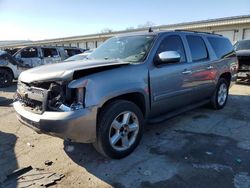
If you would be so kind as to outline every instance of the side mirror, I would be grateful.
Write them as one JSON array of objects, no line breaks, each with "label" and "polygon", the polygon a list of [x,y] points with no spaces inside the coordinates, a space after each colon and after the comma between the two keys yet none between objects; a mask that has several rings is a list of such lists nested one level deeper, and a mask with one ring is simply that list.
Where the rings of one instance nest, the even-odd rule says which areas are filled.
[{"label": "side mirror", "polygon": [[158,60],[157,64],[163,64],[172,63],[176,63],[180,62],[181,57],[179,53],[176,51],[164,51],[166,52],[162,52],[158,54]]}]

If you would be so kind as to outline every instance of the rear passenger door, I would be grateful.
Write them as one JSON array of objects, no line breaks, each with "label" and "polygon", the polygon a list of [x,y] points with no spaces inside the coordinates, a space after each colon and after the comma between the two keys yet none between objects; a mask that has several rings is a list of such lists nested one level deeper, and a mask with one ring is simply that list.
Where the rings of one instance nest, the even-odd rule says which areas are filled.
[{"label": "rear passenger door", "polygon": [[61,59],[61,58],[57,50],[57,48],[53,48],[44,47],[40,48],[42,49],[43,59],[43,64],[49,64],[56,63],[62,60]]},{"label": "rear passenger door", "polygon": [[205,42],[202,36],[196,35],[187,35],[186,38],[189,47],[191,59],[192,70],[192,84],[194,88],[193,92],[193,96],[197,102],[210,96],[214,88],[214,83],[216,74],[214,66],[212,61],[211,61],[209,52]]},{"label": "rear passenger door", "polygon": [[191,94],[192,92],[191,73],[190,75],[191,65],[187,61],[186,55],[182,40],[179,35],[167,35],[161,41],[157,51],[155,55],[157,57],[158,54],[165,51],[177,51],[181,56],[181,61],[177,63],[173,63],[165,64],[158,66],[153,63],[152,69],[150,69],[150,80],[151,94],[152,108],[150,116],[152,117],[161,115],[167,113],[165,112],[173,111],[192,102]]}]

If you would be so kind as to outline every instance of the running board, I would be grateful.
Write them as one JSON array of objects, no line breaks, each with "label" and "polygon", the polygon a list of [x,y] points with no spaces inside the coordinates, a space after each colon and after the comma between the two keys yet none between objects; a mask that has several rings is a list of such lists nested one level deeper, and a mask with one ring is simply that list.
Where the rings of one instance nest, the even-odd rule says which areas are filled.
[{"label": "running board", "polygon": [[147,121],[148,124],[153,124],[160,123],[164,121],[174,117],[178,115],[191,110],[207,104],[209,103],[209,100],[207,100],[191,105],[186,106],[188,107],[182,108],[179,110],[162,115],[155,118],[149,119]]}]

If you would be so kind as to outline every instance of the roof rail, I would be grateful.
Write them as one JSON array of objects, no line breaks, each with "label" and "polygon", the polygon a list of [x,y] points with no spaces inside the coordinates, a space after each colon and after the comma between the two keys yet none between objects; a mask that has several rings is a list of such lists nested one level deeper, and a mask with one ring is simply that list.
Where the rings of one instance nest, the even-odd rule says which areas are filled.
[{"label": "roof rail", "polygon": [[177,29],[173,31],[187,32],[199,33],[208,34],[215,35],[222,36],[224,35],[214,33],[206,32],[199,31],[189,30],[185,30]]}]

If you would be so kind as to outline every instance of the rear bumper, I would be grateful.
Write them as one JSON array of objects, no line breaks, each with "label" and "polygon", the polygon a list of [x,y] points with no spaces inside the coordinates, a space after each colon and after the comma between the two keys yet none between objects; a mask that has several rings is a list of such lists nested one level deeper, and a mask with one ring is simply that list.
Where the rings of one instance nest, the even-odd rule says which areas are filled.
[{"label": "rear bumper", "polygon": [[17,101],[13,105],[18,117],[19,121],[24,124],[35,130],[35,131],[39,133],[43,133],[59,137],[63,139],[74,141],[76,142],[89,143],[95,142],[96,136],[96,121],[97,109],[96,107],[67,112],[45,112],[42,114],[36,114],[25,110],[21,103]]}]

